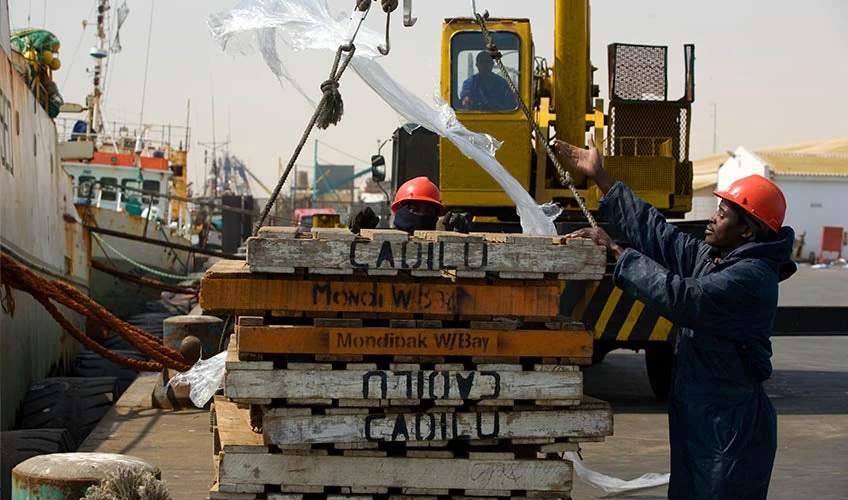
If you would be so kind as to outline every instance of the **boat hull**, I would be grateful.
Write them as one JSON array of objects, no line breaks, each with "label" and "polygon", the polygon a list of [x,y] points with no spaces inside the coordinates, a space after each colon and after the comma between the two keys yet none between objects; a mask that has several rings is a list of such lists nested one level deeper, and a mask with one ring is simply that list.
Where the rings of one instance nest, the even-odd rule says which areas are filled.
[{"label": "boat hull", "polygon": [[[11,64],[7,44],[0,51],[0,180],[0,241],[4,253],[46,278],[64,280],[88,294],[89,278],[89,247],[82,226],[76,222],[77,215],[73,205],[74,196],[71,179],[60,166],[57,154],[57,135],[55,125]],[[77,344],[31,296],[13,288],[14,311],[0,311],[0,391],[3,399],[0,408],[0,430],[9,429],[13,424],[18,405],[31,382],[69,365],[75,356]],[[81,315],[65,310],[66,317],[83,331],[86,323]],[[8,26],[8,19],[0,19],[0,24]],[[5,17],[8,11],[1,9]]]},{"label": "boat hull", "polygon": [[[111,235],[94,233],[92,241],[92,260],[105,267],[121,273],[172,283],[180,280],[178,276],[185,276],[190,269],[189,252]],[[161,292],[157,288],[143,287],[120,278],[114,274],[92,268],[90,297],[118,317],[125,317],[142,312],[147,301],[157,299]],[[146,219],[130,213],[95,207],[77,206],[80,213],[92,226],[137,237],[143,237],[164,243],[168,242],[186,246],[192,245],[188,239],[170,234],[169,228],[160,226],[155,220],[148,221],[145,228]]]}]

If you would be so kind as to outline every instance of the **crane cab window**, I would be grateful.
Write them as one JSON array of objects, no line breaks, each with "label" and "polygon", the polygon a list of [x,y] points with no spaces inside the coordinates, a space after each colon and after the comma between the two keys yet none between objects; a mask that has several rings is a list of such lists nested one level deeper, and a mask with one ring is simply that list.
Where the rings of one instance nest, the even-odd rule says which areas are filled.
[{"label": "crane cab window", "polygon": [[[479,32],[462,32],[454,35],[451,40],[451,104],[454,109],[462,111],[509,112],[517,110],[517,101],[496,64],[486,51],[483,35]],[[502,54],[502,62],[516,88],[520,90],[519,70],[520,66],[520,39],[517,34],[510,32],[491,32],[493,40]]]}]

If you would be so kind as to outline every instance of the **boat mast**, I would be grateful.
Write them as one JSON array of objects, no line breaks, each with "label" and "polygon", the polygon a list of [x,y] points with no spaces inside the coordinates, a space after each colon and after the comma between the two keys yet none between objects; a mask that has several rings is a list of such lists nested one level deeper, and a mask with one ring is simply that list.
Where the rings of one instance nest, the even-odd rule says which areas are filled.
[{"label": "boat mast", "polygon": [[110,8],[107,0],[98,0],[97,13],[97,45],[90,50],[90,56],[94,59],[93,82],[93,89],[91,94],[87,98],[88,117],[87,119],[86,140],[91,140],[95,132],[100,130],[102,127],[101,119],[100,100],[102,94],[101,87],[101,78],[103,70],[103,60],[107,56],[107,52],[105,48],[106,35],[104,26],[106,13]]}]

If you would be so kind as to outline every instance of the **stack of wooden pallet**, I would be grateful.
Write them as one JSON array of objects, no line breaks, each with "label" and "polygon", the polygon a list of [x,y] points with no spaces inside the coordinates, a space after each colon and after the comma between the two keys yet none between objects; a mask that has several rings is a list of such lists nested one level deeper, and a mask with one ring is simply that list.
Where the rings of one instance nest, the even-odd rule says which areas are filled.
[{"label": "stack of wooden pallet", "polygon": [[221,261],[209,270],[201,285],[201,305],[204,311],[231,312],[239,318],[226,361],[225,396],[214,400],[213,419],[217,478],[210,499],[367,498],[569,498],[573,467],[557,454],[575,450],[581,441],[597,441],[612,433],[612,415],[608,404],[583,396],[580,364],[590,363],[592,338],[580,324],[558,315],[561,279],[600,279],[605,265],[604,250],[586,241],[560,242],[558,238],[495,234],[417,233],[414,238],[397,231],[364,231],[361,236],[335,229],[301,233],[285,228],[266,228],[248,242],[248,262]]}]

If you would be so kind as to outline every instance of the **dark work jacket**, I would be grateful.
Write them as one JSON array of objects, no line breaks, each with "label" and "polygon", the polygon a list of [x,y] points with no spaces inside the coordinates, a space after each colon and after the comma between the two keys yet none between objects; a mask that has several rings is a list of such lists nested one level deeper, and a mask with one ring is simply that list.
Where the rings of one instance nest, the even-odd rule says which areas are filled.
[{"label": "dark work jacket", "polygon": [[797,269],[790,259],[794,232],[790,227],[781,228],[776,241],[744,244],[721,259],[711,246],[669,224],[659,212],[639,198],[624,184],[617,182],[601,200],[599,212],[626,236],[631,246],[622,253],[615,266],[614,281],[617,286],[674,323],[677,329],[669,404],[671,475],[668,493],[670,499],[766,499],[776,448],[776,413],[761,385],[771,374],[771,333],[778,303],[778,282],[790,276]]}]

